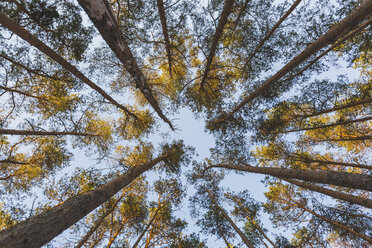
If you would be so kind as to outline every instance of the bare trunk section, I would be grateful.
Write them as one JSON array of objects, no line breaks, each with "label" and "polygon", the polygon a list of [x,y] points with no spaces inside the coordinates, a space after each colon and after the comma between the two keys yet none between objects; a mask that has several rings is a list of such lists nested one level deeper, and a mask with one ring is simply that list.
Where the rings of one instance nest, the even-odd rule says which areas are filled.
[{"label": "bare trunk section", "polygon": [[91,236],[98,228],[107,216],[114,211],[117,205],[124,196],[125,194],[123,193],[120,197],[110,209],[104,213],[103,214],[95,224],[90,229],[79,242],[75,247],[76,248],[81,248]]},{"label": "bare trunk section", "polygon": [[225,211],[222,207],[220,207],[214,198],[211,192],[209,190],[208,192],[209,196],[212,201],[214,204],[219,210],[224,217],[230,224],[233,228],[238,234],[241,238],[244,243],[245,243],[247,247],[252,248],[254,248],[253,244],[252,244],[244,234],[239,228],[233,221]]},{"label": "bare trunk section", "polygon": [[260,174],[269,175],[279,178],[284,178],[304,180],[305,181],[318,183],[335,185],[350,188],[372,191],[372,175],[364,174],[357,174],[340,172],[318,171],[310,171],[290,169],[283,168],[263,167],[256,167],[247,165],[243,166],[239,166],[228,164],[218,164],[214,165],[208,166],[205,170],[212,168],[222,168],[240,171],[243,171]]},{"label": "bare trunk section", "polygon": [[357,101],[349,103],[336,106],[332,108],[316,112],[311,114],[307,114],[299,116],[296,116],[296,118],[308,118],[325,114],[339,110],[347,109],[348,108],[355,107],[361,105],[368,104],[372,103],[372,97],[371,97]]},{"label": "bare trunk section", "polygon": [[48,46],[41,41],[36,37],[27,31],[27,30],[20,26],[10,18],[0,11],[0,24],[23,39],[59,64],[65,69],[81,80],[84,83],[94,90],[102,96],[112,104],[124,111],[128,115],[137,119],[137,117],[124,106],[120,104],[109,95],[101,88],[89,79],[81,72],[74,66],[67,61]]},{"label": "bare trunk section", "polygon": [[284,76],[302,63],[321,49],[334,42],[340,37],[346,34],[353,29],[371,15],[372,11],[372,1],[369,0],[361,5],[355,10],[353,11],[345,18],[337,24],[332,27],[329,31],[311,44],[304,50],[274,75],[267,80],[254,91],[247,96],[237,105],[228,113],[216,121],[218,122],[229,119],[245,105],[252,100],[257,97]]},{"label": "bare trunk section", "polygon": [[24,130],[4,129],[0,129],[0,135],[20,135],[39,136],[61,136],[65,135],[82,136],[98,136],[93,134],[82,133],[71,131],[72,132],[64,131],[40,131],[28,130]]},{"label": "bare trunk section", "polygon": [[164,4],[163,0],[157,0],[157,5],[160,18],[162,27],[163,37],[164,35],[165,46],[167,54],[168,62],[170,77],[172,77],[172,63],[171,52],[170,41],[168,33],[166,18]]},{"label": "bare trunk section", "polygon": [[85,216],[99,206],[109,199],[121,189],[128,185],[136,178],[160,162],[166,159],[167,155],[164,155],[153,160],[148,163],[130,168],[126,173],[112,180],[96,189],[72,198],[59,205],[13,227],[0,232],[0,247],[5,248],[17,247],[18,248],[35,248],[40,247],[48,242]]},{"label": "bare trunk section", "polygon": [[353,137],[348,137],[350,138],[344,137],[333,139],[328,139],[314,140],[310,140],[313,142],[334,142],[351,141],[359,141],[372,140],[372,135],[363,135],[365,136]]},{"label": "bare trunk section", "polygon": [[297,161],[300,161],[309,163],[316,162],[314,163],[327,164],[343,166],[346,166],[358,168],[367,169],[372,170],[372,166],[371,165],[367,165],[361,164],[351,163],[335,161],[324,160],[312,159],[304,157],[305,158],[293,156],[289,156],[287,157],[293,158]]},{"label": "bare trunk section", "polygon": [[204,89],[204,85],[207,79],[211,64],[212,64],[213,58],[215,55],[219,40],[222,34],[223,29],[227,22],[229,16],[231,12],[232,7],[234,3],[234,0],[225,0],[222,12],[213,38],[209,54],[207,58],[207,60],[205,70],[201,81],[200,88],[200,89]]},{"label": "bare trunk section", "polygon": [[148,85],[145,77],[139,67],[129,47],[125,38],[122,33],[108,4],[105,0],[77,0],[87,14],[103,38],[116,56],[121,62],[125,68],[133,78],[137,87],[157,113],[161,119],[165,121],[170,126],[173,131],[174,129],[171,123],[163,113],[154,97],[151,89]]},{"label": "bare trunk section", "polygon": [[318,192],[322,194],[327,195],[331,197],[345,201],[365,207],[370,208],[372,208],[372,200],[365,198],[363,198],[340,192],[328,189],[315,185],[307,183],[306,183],[296,180],[285,178],[283,180],[303,188]]},{"label": "bare trunk section", "polygon": [[307,208],[300,203],[294,200],[290,199],[289,200],[289,204],[296,206],[308,212],[322,220],[331,224],[343,230],[361,238],[367,241],[372,244],[372,238],[365,235],[357,232],[341,223],[337,222],[339,221],[334,221],[327,218],[321,215],[320,215],[313,211]]},{"label": "bare trunk section", "polygon": [[248,63],[250,63],[252,59],[260,48],[262,47],[266,40],[268,40],[271,36],[278,28],[281,24],[293,11],[299,4],[302,0],[296,0],[288,10],[280,19],[274,26],[271,30],[260,42],[255,48],[253,52],[251,54],[246,61],[243,66],[243,68],[247,67]]},{"label": "bare trunk section", "polygon": [[303,131],[320,129],[325,128],[336,126],[344,125],[361,122],[372,120],[372,116],[368,117],[366,117],[352,120],[340,121],[335,123],[327,124],[319,126],[307,127],[295,129],[283,131],[277,132],[272,133],[274,134],[289,133],[294,132],[298,132]]},{"label": "bare trunk section", "polygon": [[155,213],[153,217],[150,220],[143,231],[141,233],[132,247],[133,248],[137,248],[139,243],[145,234],[151,226],[157,215],[159,211],[159,208],[158,208]]}]

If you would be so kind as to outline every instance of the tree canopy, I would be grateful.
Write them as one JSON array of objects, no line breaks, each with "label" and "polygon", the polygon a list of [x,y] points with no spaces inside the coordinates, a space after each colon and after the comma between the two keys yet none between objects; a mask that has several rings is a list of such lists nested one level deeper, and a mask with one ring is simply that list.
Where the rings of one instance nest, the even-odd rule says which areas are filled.
[{"label": "tree canopy", "polygon": [[[314,247],[371,247],[372,237],[372,0],[297,0],[275,1],[253,0],[151,0],[147,1],[121,0],[5,0],[0,4],[0,247],[169,247],[173,248],[210,247],[258,247],[291,248]],[[203,129],[215,139],[208,154],[199,154],[196,144],[202,142],[197,134],[191,136],[192,144],[187,143],[178,119],[190,110]],[[242,190],[233,190],[227,178],[239,180]],[[255,196],[260,183],[266,189],[259,200]],[[252,178],[256,180],[253,188],[243,185]]]}]

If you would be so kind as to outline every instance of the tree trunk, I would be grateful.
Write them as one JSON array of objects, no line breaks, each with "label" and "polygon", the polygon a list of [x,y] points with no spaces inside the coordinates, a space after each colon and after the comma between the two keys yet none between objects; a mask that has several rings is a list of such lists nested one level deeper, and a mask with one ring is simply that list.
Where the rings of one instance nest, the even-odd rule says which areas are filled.
[{"label": "tree trunk", "polygon": [[220,164],[216,165],[208,166],[205,170],[212,168],[223,168],[260,174],[269,175],[279,178],[299,179],[305,181],[319,183],[335,185],[350,188],[372,191],[372,175],[364,174],[356,174],[340,172],[318,171],[310,171],[290,169],[283,168],[263,167],[255,167],[247,165],[245,166],[239,166],[228,164]]},{"label": "tree trunk", "polygon": [[123,193],[120,197],[110,209],[104,213],[103,214],[100,218],[90,229],[79,242],[75,247],[75,248],[79,248],[83,246],[85,243],[90,237],[97,229],[108,215],[114,211],[116,207],[120,200],[124,197],[125,193]]},{"label": "tree trunk", "polygon": [[295,129],[283,131],[275,132],[272,134],[278,134],[296,132],[303,131],[320,129],[325,128],[336,126],[345,125],[354,123],[367,121],[372,119],[372,116],[368,117],[367,117],[351,120],[341,121],[339,122],[328,124],[323,125],[319,126],[307,127]]},{"label": "tree trunk", "polygon": [[370,208],[372,208],[372,200],[365,198],[363,198],[344,193],[328,189],[315,185],[307,183],[306,183],[296,180],[285,178],[283,178],[283,180],[303,188],[318,192],[322,194],[327,195],[331,197],[345,201],[365,207]]},{"label": "tree trunk", "polygon": [[371,97],[357,101],[345,104],[339,105],[329,109],[327,109],[310,114],[300,115],[301,116],[296,116],[296,118],[308,118],[312,117],[317,116],[328,113],[349,108],[354,107],[361,105],[368,104],[372,103],[372,97]]},{"label": "tree trunk", "polygon": [[136,86],[141,92],[160,117],[174,130],[174,129],[171,123],[163,113],[154,97],[151,89],[148,85],[145,77],[139,67],[135,58],[130,50],[126,40],[122,33],[108,4],[105,0],[77,0],[87,14],[103,38],[116,56],[121,62],[125,68],[133,78],[136,84]]},{"label": "tree trunk", "polygon": [[372,1],[367,1],[359,6],[356,10],[352,11],[349,15],[337,24],[332,27],[329,31],[311,44],[304,50],[274,75],[267,80],[254,91],[247,96],[227,114],[218,120],[218,122],[229,119],[245,105],[255,98],[262,94],[266,90],[275,83],[281,78],[294,69],[302,63],[311,56],[323,48],[330,44],[331,44],[354,28],[371,15],[372,11]]},{"label": "tree trunk", "polygon": [[13,227],[0,232],[0,247],[7,248],[9,247],[26,248],[40,247],[48,242],[85,216],[99,206],[109,199],[121,189],[129,184],[136,178],[160,162],[166,159],[167,155],[164,155],[153,160],[148,163],[130,168],[126,173],[112,180],[96,189],[72,198],[59,205]]},{"label": "tree trunk", "polygon": [[334,142],[351,141],[357,141],[372,140],[372,135],[363,135],[365,136],[353,137],[347,138],[346,136],[344,139],[344,137],[333,139],[327,139],[315,140],[311,140],[311,142]]},{"label": "tree trunk", "polygon": [[132,247],[133,248],[137,248],[139,243],[152,224],[156,217],[159,211],[159,208],[158,208],[155,213],[153,217],[150,220],[143,231],[141,233]]},{"label": "tree trunk", "polygon": [[171,52],[170,41],[168,33],[166,17],[165,13],[164,4],[163,0],[157,0],[157,5],[159,16],[161,21],[163,36],[164,36],[165,46],[167,54],[169,70],[170,77],[172,77],[172,63]]},{"label": "tree trunk", "polygon": [[24,130],[4,129],[0,129],[0,135],[20,135],[39,136],[60,136],[64,135],[83,136],[96,136],[98,135],[84,133],[63,131],[42,131]]},{"label": "tree trunk", "polygon": [[210,68],[211,65],[218,45],[219,40],[222,34],[223,29],[226,24],[226,23],[231,12],[232,7],[234,3],[234,0],[225,0],[222,12],[212,41],[210,51],[208,56],[207,59],[206,65],[203,76],[201,80],[200,89],[204,89],[204,85],[207,79]]},{"label": "tree trunk", "polygon": [[243,66],[243,68],[246,68],[248,64],[249,63],[250,63],[252,59],[260,48],[262,47],[266,40],[268,40],[271,36],[278,28],[281,24],[293,11],[299,4],[302,0],[296,0],[288,10],[279,20],[270,31],[259,43],[255,48],[246,61]]},{"label": "tree trunk", "polygon": [[300,203],[294,200],[290,199],[289,200],[289,204],[296,206],[308,212],[322,220],[331,224],[343,230],[361,238],[367,241],[372,244],[372,238],[365,235],[357,232],[348,227],[343,224],[336,221],[331,220],[321,215],[320,215],[313,211],[307,208]]},{"label": "tree trunk", "polygon": [[288,156],[288,157],[293,158],[297,161],[303,161],[301,162],[311,163],[313,162],[323,164],[329,164],[333,165],[346,166],[358,168],[367,169],[372,170],[372,166],[371,165],[367,165],[361,164],[351,163],[335,161],[323,160],[313,159],[305,157]]},{"label": "tree trunk", "polygon": [[254,248],[254,246],[252,244],[244,234],[237,226],[225,211],[222,207],[220,207],[212,195],[210,191],[208,191],[208,193],[211,199],[214,204],[219,210],[224,217],[230,224],[233,228],[238,234],[241,238],[244,243],[250,248]]},{"label": "tree trunk", "polygon": [[20,26],[10,18],[0,11],[0,24],[23,39],[59,64],[65,69],[81,80],[84,83],[94,90],[102,96],[111,103],[122,110],[128,115],[133,117],[137,119],[137,117],[124,106],[120,104],[109,95],[101,88],[89,79],[81,72],[74,66],[67,61],[48,46],[41,41],[36,37],[27,31],[27,30]]}]

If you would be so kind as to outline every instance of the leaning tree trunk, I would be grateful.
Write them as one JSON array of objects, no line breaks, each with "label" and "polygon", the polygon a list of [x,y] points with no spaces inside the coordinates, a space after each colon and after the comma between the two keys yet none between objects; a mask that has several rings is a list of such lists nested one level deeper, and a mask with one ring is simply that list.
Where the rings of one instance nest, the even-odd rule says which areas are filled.
[{"label": "leaning tree trunk", "polygon": [[76,132],[72,131],[44,131],[24,130],[4,129],[0,129],[0,135],[20,135],[39,136],[63,136],[67,135],[78,136],[97,136],[97,135],[85,133]]},{"label": "leaning tree trunk", "polygon": [[203,76],[201,80],[200,88],[204,90],[204,85],[207,79],[210,68],[217,49],[218,43],[225,25],[226,25],[229,16],[234,3],[234,0],[225,0],[222,12],[212,41],[210,51],[208,55],[206,64]]},{"label": "leaning tree trunk", "polygon": [[160,162],[166,159],[168,155],[164,155],[153,160],[148,163],[130,168],[126,173],[93,190],[75,197],[66,201],[62,204],[33,217],[25,222],[20,223],[13,227],[0,232],[0,247],[5,248],[17,247],[18,248],[35,248],[40,247],[48,242],[78,221],[109,199],[121,189],[129,184],[136,178]]},{"label": "leaning tree trunk", "polygon": [[208,193],[211,199],[214,204],[219,210],[224,217],[230,224],[233,228],[238,234],[241,238],[244,243],[250,248],[254,248],[253,244],[252,244],[244,234],[239,228],[233,221],[225,211],[222,207],[220,207],[210,192],[208,190]]},{"label": "leaning tree trunk", "polygon": [[146,81],[146,79],[141,70],[127,43],[127,42],[120,29],[106,0],[77,0],[87,14],[103,38],[119,60],[120,60],[124,67],[134,79],[136,86],[161,118],[164,121],[173,129],[173,127],[171,123],[163,113],[150,88]]},{"label": "leaning tree trunk", "polygon": [[222,168],[240,171],[243,171],[260,174],[269,175],[279,178],[299,179],[305,181],[318,183],[335,185],[350,188],[372,191],[372,175],[364,174],[357,174],[341,172],[317,171],[310,171],[290,169],[283,168],[263,167],[256,167],[247,165],[245,166],[239,166],[227,164],[220,164],[208,166],[205,170],[212,168]]},{"label": "leaning tree trunk", "polygon": [[245,105],[260,95],[264,92],[281,78],[290,72],[302,63],[321,49],[334,42],[340,37],[346,34],[353,29],[371,15],[372,11],[372,1],[370,0],[362,4],[357,9],[353,11],[345,18],[337,24],[332,27],[329,31],[311,44],[304,50],[287,64],[280,70],[274,75],[267,80],[261,85],[253,92],[248,95],[237,105],[228,113],[215,122],[218,122],[229,119]]},{"label": "leaning tree trunk", "polygon": [[157,208],[157,209],[153,216],[148,223],[144,229],[141,233],[132,247],[133,248],[137,248],[138,245],[141,240],[145,234],[151,226],[157,215],[160,209],[161,208]]},{"label": "leaning tree trunk", "polygon": [[289,179],[288,178],[283,180],[303,188],[318,192],[322,194],[327,195],[336,199],[342,200],[345,201],[372,209],[372,200],[365,198],[363,198],[344,193],[328,189],[315,185],[307,183],[302,182],[297,180]]},{"label": "leaning tree trunk", "polygon": [[30,44],[62,66],[65,69],[81,80],[84,83],[94,90],[102,96],[112,104],[124,111],[128,115],[133,117],[137,119],[137,117],[124,106],[120,104],[109,95],[101,88],[96,84],[89,79],[81,72],[74,66],[67,61],[61,56],[43,42],[29,32],[3,13],[4,12],[0,12],[0,24],[12,32],[17,35]]}]

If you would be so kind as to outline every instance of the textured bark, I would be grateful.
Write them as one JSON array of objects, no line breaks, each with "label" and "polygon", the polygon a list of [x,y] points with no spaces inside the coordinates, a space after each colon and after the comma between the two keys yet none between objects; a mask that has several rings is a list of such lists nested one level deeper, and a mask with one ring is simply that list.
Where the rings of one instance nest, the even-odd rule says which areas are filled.
[{"label": "textured bark", "polygon": [[166,159],[166,154],[153,160],[148,163],[130,168],[126,173],[112,180],[96,189],[69,199],[62,204],[33,217],[25,222],[20,223],[13,227],[0,232],[0,247],[5,248],[17,247],[18,248],[35,248],[40,247],[48,242],[85,216],[103,203],[108,200],[120,190],[132,182],[136,178],[160,162]]},{"label": "textured bark", "polygon": [[331,224],[343,230],[361,238],[367,241],[372,244],[372,238],[365,235],[357,232],[341,223],[337,222],[339,221],[334,221],[327,218],[321,215],[320,215],[313,211],[307,208],[300,203],[294,200],[290,199],[289,202],[290,204],[298,207],[308,212],[322,220]]},{"label": "textured bark", "polygon": [[247,165],[243,166],[239,166],[228,164],[219,164],[215,165],[208,166],[205,170],[212,168],[222,168],[240,171],[243,171],[260,174],[269,175],[279,178],[299,179],[305,181],[326,184],[335,185],[350,188],[372,191],[372,175],[364,174],[357,174],[340,172],[318,171],[310,171],[290,169],[283,168],[263,167],[255,167]]},{"label": "textured bark", "polygon": [[75,132],[71,132],[65,131],[67,132],[60,131],[62,132],[56,131],[42,131],[24,130],[4,129],[0,129],[0,135],[20,135],[39,136],[62,136],[66,135],[81,136],[97,136],[93,134]]},{"label": "textured bark", "polygon": [[253,52],[250,55],[244,64],[243,67],[244,68],[250,63],[252,59],[260,48],[262,47],[266,40],[268,40],[271,36],[278,28],[281,24],[293,11],[299,4],[302,0],[296,0],[289,9],[280,19],[274,26],[270,31],[260,42],[255,48]]},{"label": "textured bark", "polygon": [[372,208],[372,200],[365,198],[363,198],[340,192],[328,189],[315,185],[307,183],[302,182],[297,180],[289,179],[283,179],[283,180],[303,188],[318,192],[322,194],[327,195],[331,197],[345,201],[365,207],[370,208]]},{"label": "textured bark", "polygon": [[164,120],[174,131],[174,129],[171,123],[163,113],[154,97],[151,89],[148,85],[145,77],[139,67],[135,58],[130,50],[126,40],[121,31],[106,0],[77,0],[87,14],[103,38],[119,60],[120,60],[124,67],[133,78],[137,88],[141,91],[143,95],[154,109],[162,120]]},{"label": "textured bark", "polygon": [[252,248],[254,248],[253,244],[252,244],[244,234],[239,228],[233,221],[225,211],[222,207],[220,207],[214,198],[211,192],[209,190],[208,192],[209,196],[212,201],[214,204],[219,210],[224,217],[230,224],[233,228],[238,234],[241,238],[244,243],[245,243],[247,247]]},{"label": "textured bark", "polygon": [[327,124],[319,126],[307,127],[295,129],[283,131],[278,132],[274,132],[273,134],[286,133],[296,132],[303,131],[320,129],[325,128],[336,126],[345,125],[354,123],[367,121],[372,119],[372,116],[368,117],[366,117],[352,120],[340,121],[335,123]]},{"label": "textured bark", "polygon": [[225,0],[222,12],[213,38],[209,54],[207,58],[206,66],[204,72],[203,76],[201,80],[200,88],[204,90],[204,85],[207,79],[211,64],[212,64],[213,58],[215,55],[219,40],[222,34],[223,29],[226,24],[226,23],[231,12],[232,7],[234,3],[234,0]]},{"label": "textured bark", "polygon": [[81,248],[91,236],[98,228],[102,223],[107,216],[114,211],[116,207],[119,202],[123,198],[125,194],[123,193],[120,197],[110,209],[104,213],[102,215],[99,219],[90,229],[79,242],[75,247],[76,248]]},{"label": "textured bark", "polygon": [[168,63],[170,76],[172,77],[172,63],[171,52],[170,41],[168,33],[166,17],[165,13],[164,4],[163,0],[157,0],[157,5],[159,16],[161,21],[163,36],[164,36],[165,46],[167,54]]},{"label": "textured bark", "polygon": [[159,211],[159,208],[158,208],[155,213],[153,217],[150,220],[144,229],[141,233],[132,247],[133,248],[137,248],[139,243],[145,234],[151,226],[157,215]]},{"label": "textured bark", "polygon": [[348,108],[355,107],[361,105],[368,104],[372,103],[372,97],[371,97],[357,101],[345,104],[339,105],[329,109],[327,109],[310,114],[300,115],[301,116],[296,116],[296,118],[307,118],[317,116],[324,114],[325,114],[339,110],[347,109]]},{"label": "textured bark", "polygon": [[124,111],[128,115],[137,118],[134,114],[129,111],[126,107],[120,104],[109,95],[101,88],[89,79],[74,66],[67,61],[48,46],[36,37],[27,31],[27,30],[20,26],[10,18],[0,11],[0,24],[12,32],[17,35],[30,44],[62,66],[65,69],[81,80],[84,83],[94,90],[102,96],[112,104]]},{"label": "textured bark", "polygon": [[221,121],[229,119],[245,105],[260,95],[271,86],[288,73],[290,72],[302,63],[321,49],[334,42],[340,37],[346,34],[353,29],[371,15],[372,11],[372,1],[367,1],[358,7],[357,9],[353,11],[345,18],[337,24],[332,27],[329,31],[311,44],[304,50],[287,64],[280,70],[274,75],[267,80],[261,85],[253,92],[249,94],[237,105],[228,113],[222,118],[217,121]]},{"label": "textured bark", "polygon": [[363,135],[365,136],[354,137],[346,138],[348,137],[342,138],[344,137],[333,139],[328,139],[314,140],[310,140],[313,142],[334,142],[351,141],[357,141],[372,140],[372,135]]}]

